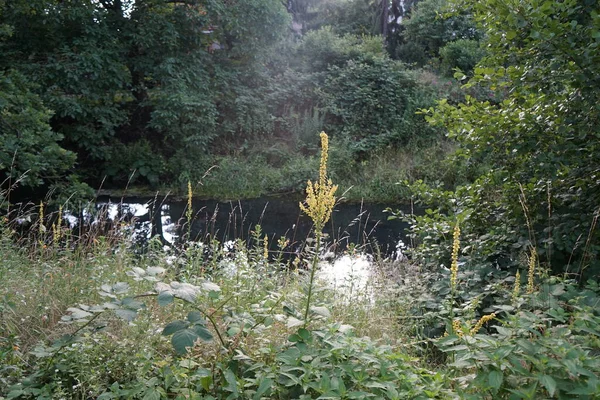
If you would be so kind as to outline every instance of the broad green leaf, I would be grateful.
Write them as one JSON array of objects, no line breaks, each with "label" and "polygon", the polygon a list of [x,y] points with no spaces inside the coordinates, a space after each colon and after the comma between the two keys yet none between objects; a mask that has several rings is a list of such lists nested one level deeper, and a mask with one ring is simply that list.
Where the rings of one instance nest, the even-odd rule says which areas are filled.
[{"label": "broad green leaf", "polygon": [[557,387],[557,384],[555,380],[551,376],[547,375],[540,375],[538,379],[541,384],[548,392],[551,398],[552,396],[553,398]]},{"label": "broad green leaf", "polygon": [[190,311],[187,316],[187,320],[191,323],[201,323],[203,326],[204,324],[204,319],[202,315],[199,311]]},{"label": "broad green leaf", "polygon": [[291,328],[305,324],[303,323],[305,322],[294,317],[289,317],[286,326],[289,328]]},{"label": "broad green leaf", "polygon": [[92,313],[83,310],[79,308],[76,308],[72,307],[67,309],[67,311],[71,313],[71,317],[74,319],[81,319],[89,317],[93,315]]},{"label": "broad green leaf", "polygon": [[311,334],[307,329],[301,328],[297,331],[298,336],[304,341],[306,341],[310,340]]},{"label": "broad green leaf", "polygon": [[172,293],[168,292],[162,292],[158,294],[157,300],[159,305],[161,306],[165,306],[172,303],[174,299],[174,297]]},{"label": "broad green leaf", "polygon": [[144,303],[136,299],[129,297],[124,299],[123,299],[121,303],[123,306],[133,310],[138,310],[144,307]]},{"label": "broad green leaf", "polygon": [[501,386],[503,381],[503,373],[500,371],[496,370],[492,370],[488,375],[488,385],[497,391]]},{"label": "broad green leaf", "polygon": [[258,400],[264,395],[262,394],[266,394],[269,389],[273,386],[273,380],[269,378],[264,378],[266,379],[262,379],[256,392],[253,397],[253,400]]},{"label": "broad green leaf", "polygon": [[237,396],[239,394],[238,385],[237,379],[234,373],[229,369],[227,369],[224,374],[225,379],[227,383],[228,384],[223,387],[223,389]]},{"label": "broad green leaf", "polygon": [[125,309],[117,309],[116,311],[115,309],[115,314],[120,318],[124,320],[129,322],[133,321],[136,317],[137,316],[137,312],[133,310]]},{"label": "broad green leaf", "polygon": [[199,325],[194,325],[191,329],[197,334],[199,338],[206,342],[208,342],[212,341],[213,337],[211,333],[206,327]]},{"label": "broad green leaf", "polygon": [[188,321],[177,320],[168,324],[163,330],[162,335],[167,336],[172,334],[183,329],[186,329],[189,325]]},{"label": "broad green leaf", "polygon": [[310,307],[310,311],[315,314],[326,318],[330,318],[331,316],[331,314],[329,310],[325,307],[320,306]]},{"label": "broad green leaf", "polygon": [[147,275],[154,276],[162,274],[166,271],[164,268],[160,267],[148,267],[146,270]]},{"label": "broad green leaf", "polygon": [[191,329],[184,329],[176,331],[173,335],[171,342],[173,346],[178,354],[184,354],[187,352],[187,348],[192,347],[196,341],[199,337],[195,331]]},{"label": "broad green leaf", "polygon": [[127,293],[130,288],[129,284],[124,282],[119,282],[112,286],[112,289],[115,294],[123,294]]},{"label": "broad green leaf", "polygon": [[147,389],[142,400],[161,400],[161,396],[159,392],[154,388],[150,388],[148,389]]}]

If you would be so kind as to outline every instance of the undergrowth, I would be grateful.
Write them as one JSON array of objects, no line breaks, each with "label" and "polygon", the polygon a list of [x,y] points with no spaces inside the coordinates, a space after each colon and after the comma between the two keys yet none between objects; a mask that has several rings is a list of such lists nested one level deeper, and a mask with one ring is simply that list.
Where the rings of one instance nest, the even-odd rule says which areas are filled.
[{"label": "undergrowth", "polygon": [[[517,275],[505,269],[490,275],[463,256],[459,225],[445,228],[454,235],[449,264],[435,271],[407,261],[369,260],[368,280],[360,280],[367,256],[348,250],[351,274],[333,284],[319,272],[328,268],[321,258],[325,237],[320,233],[335,204],[336,186],[328,179],[327,160],[328,141],[325,134],[318,178],[307,190],[307,200],[299,206],[314,222],[313,236],[303,251],[289,258],[284,252],[285,239],[273,244],[258,225],[248,240],[224,244],[212,239],[167,247],[154,237],[140,253],[127,225],[118,223],[103,231],[99,220],[76,234],[58,217],[62,210],[46,215],[41,203],[25,214],[12,212],[6,202],[7,216],[0,221],[0,279],[3,287],[0,299],[0,399],[367,399],[507,399],[572,398],[591,399],[600,397],[600,314],[600,289],[595,281],[582,286],[568,279],[550,276],[532,249],[522,258]],[[19,232],[19,225],[28,220],[34,223],[26,233]],[[192,223],[193,213],[186,213],[184,229]]]}]

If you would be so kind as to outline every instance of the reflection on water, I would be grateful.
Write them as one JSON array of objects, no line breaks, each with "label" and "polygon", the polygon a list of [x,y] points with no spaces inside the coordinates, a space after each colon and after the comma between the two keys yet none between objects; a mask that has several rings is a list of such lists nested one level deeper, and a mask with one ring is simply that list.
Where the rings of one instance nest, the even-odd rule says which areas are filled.
[{"label": "reflection on water", "polygon": [[[86,212],[81,216],[90,225],[101,223],[129,224],[136,241],[145,241],[157,235],[164,244],[176,245],[188,239],[202,241],[217,239],[223,244],[237,239],[249,240],[256,225],[260,225],[263,233],[269,236],[270,250],[275,251],[277,241],[283,237],[290,243],[286,250],[291,255],[298,253],[307,239],[312,236],[312,222],[300,212],[297,201],[278,198],[263,198],[234,202],[194,201],[191,227],[185,218],[187,202],[153,198],[125,198],[121,199],[101,198],[96,204],[95,213]],[[388,214],[384,213],[385,204],[337,204],[325,231],[328,242],[323,255],[332,261],[323,263],[319,276],[333,287],[342,287],[352,280],[354,285],[366,285],[370,275],[371,255],[379,251],[386,256],[397,259],[403,258],[406,224],[399,220],[387,221]],[[339,255],[350,243],[358,249],[357,256]],[[73,228],[79,219],[66,213],[65,217]]]},{"label": "reflection on water", "polygon": [[[309,218],[301,214],[297,201],[278,198],[262,198],[235,202],[193,201],[193,216],[191,228],[186,221],[186,202],[166,199],[142,198],[126,198],[115,201],[109,198],[101,198],[96,205],[97,212],[112,221],[133,221],[139,233],[150,237],[158,234],[167,243],[175,244],[184,239],[201,240],[208,238],[215,238],[222,242],[239,239],[248,240],[256,225],[260,225],[263,233],[276,240],[284,236],[293,244],[299,244],[312,235],[312,224]],[[346,248],[349,243],[366,247],[366,251],[373,251],[371,247],[376,243],[381,251],[388,255],[398,251],[398,242],[405,239],[406,224],[399,220],[387,221],[388,214],[384,213],[385,204],[337,204],[331,219],[324,231],[334,248],[329,249],[335,251]]]}]

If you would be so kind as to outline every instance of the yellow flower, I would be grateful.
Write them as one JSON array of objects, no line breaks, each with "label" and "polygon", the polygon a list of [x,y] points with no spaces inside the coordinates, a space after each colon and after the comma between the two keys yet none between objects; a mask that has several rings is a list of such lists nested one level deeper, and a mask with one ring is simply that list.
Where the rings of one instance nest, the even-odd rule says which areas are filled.
[{"label": "yellow flower", "polygon": [[192,206],[193,193],[192,188],[191,181],[188,180],[188,184],[187,187],[188,191],[187,200],[187,205],[186,216],[188,224],[191,222],[193,209]]},{"label": "yellow flower", "polygon": [[497,316],[496,315],[495,312],[491,314],[482,316],[476,324],[470,331],[470,335],[474,335],[481,329],[484,324],[493,319]]},{"label": "yellow flower", "polygon": [[452,292],[456,289],[458,272],[458,256],[460,245],[460,230],[458,222],[454,227],[453,241],[453,245],[451,261],[451,267],[450,269],[451,273],[450,277],[451,287]]},{"label": "yellow flower", "polygon": [[532,248],[531,252],[531,256],[529,258],[528,274],[527,293],[531,295],[534,291],[534,281],[535,269],[537,260],[537,256],[535,248]]},{"label": "yellow flower", "polygon": [[457,319],[456,319],[452,321],[452,327],[455,334],[459,337],[463,337],[463,334],[460,321]]},{"label": "yellow flower", "polygon": [[264,247],[264,251],[263,255],[266,261],[267,259],[268,261],[268,250],[269,244],[268,237],[266,234],[264,237],[263,243]]},{"label": "yellow flower", "polygon": [[520,281],[521,277],[520,275],[520,271],[517,271],[516,274],[515,279],[515,283],[512,296],[513,296],[513,299],[517,299],[519,297],[520,293]]},{"label": "yellow flower", "polygon": [[46,231],[43,221],[44,219],[44,203],[42,202],[40,202],[39,209],[39,233],[42,234]]},{"label": "yellow flower", "polygon": [[328,140],[328,135],[323,132],[320,135],[322,148],[319,175],[319,181],[314,183],[309,180],[307,184],[305,204],[300,203],[300,209],[312,219],[315,225],[315,230],[320,232],[330,217],[336,200],[335,193],[337,189],[337,185],[333,185],[332,181],[327,179]]}]

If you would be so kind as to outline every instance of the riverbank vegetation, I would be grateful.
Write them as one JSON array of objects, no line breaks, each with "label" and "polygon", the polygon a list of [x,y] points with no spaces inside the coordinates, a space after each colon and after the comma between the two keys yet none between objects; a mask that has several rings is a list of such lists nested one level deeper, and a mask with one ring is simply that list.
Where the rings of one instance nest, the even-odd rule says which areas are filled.
[{"label": "riverbank vegetation", "polygon": [[[420,399],[592,399],[600,397],[599,217],[598,160],[600,10],[597,2],[583,0],[547,1],[447,0],[395,1],[201,1],[197,2],[133,1],[56,2],[20,0],[0,3],[0,128],[3,183],[0,193],[0,281],[4,287],[0,301],[0,398],[279,399],[345,398]],[[308,193],[300,208],[315,224],[303,250],[288,254],[286,238],[274,238],[257,226],[248,240],[222,244],[208,236],[201,242],[183,240],[170,247],[155,238],[140,246],[126,224],[95,222],[76,233],[68,229],[60,207],[50,213],[48,203],[70,205],[60,198],[95,187],[120,188],[135,185],[159,187],[164,184],[211,197],[257,196],[264,193]],[[375,256],[367,282],[356,273],[340,286],[319,278],[326,240],[320,233],[334,202],[342,194],[347,197],[414,201],[426,211],[417,215],[390,210],[390,216],[410,222],[410,245],[401,261]],[[22,196],[48,190],[51,196],[29,208],[14,204],[15,190]],[[194,217],[190,208],[180,221],[183,238]],[[349,246],[347,255],[358,264],[361,249]]]},{"label": "riverbank vegetation", "polygon": [[[178,3],[160,1],[73,2],[15,1],[0,3],[0,72],[3,152],[0,167],[4,178],[21,179],[20,193],[75,192],[89,196],[94,188],[121,190],[126,184],[184,194],[188,180],[208,185],[202,196],[225,199],[294,192],[301,193],[318,154],[313,135],[325,129],[332,137],[332,173],[341,185],[358,189],[348,193],[349,199],[406,200],[406,195],[389,189],[399,180],[419,178],[432,181],[432,171],[452,147],[443,145],[444,130],[429,124],[415,111],[432,106],[438,98],[460,99],[466,92],[451,77],[453,67],[473,69],[454,56],[438,55],[438,50],[455,37],[465,39],[476,29],[467,17],[448,17],[444,24],[438,24],[430,8],[441,9],[441,2],[431,2],[414,11],[414,23],[387,29],[389,38],[382,36],[378,6],[357,1],[290,1],[287,8],[278,0],[255,0],[239,2],[221,1]],[[397,54],[426,53],[427,58],[417,62]],[[399,169],[384,160],[403,160],[410,169]],[[414,53],[399,49],[408,45],[419,48]],[[426,38],[442,35],[433,45]],[[451,178],[443,183],[450,188],[454,183]]]},{"label": "riverbank vegetation", "polygon": [[[319,277],[321,247],[327,240],[321,233],[334,207],[337,188],[327,176],[327,136],[322,134],[323,150],[318,181],[308,184],[306,201],[299,206],[314,221],[314,240],[290,258],[285,237],[273,242],[256,225],[249,240],[223,244],[209,237],[203,242],[182,241],[178,246],[166,246],[154,237],[142,248],[127,224],[116,223],[103,232],[101,219],[76,234],[62,223],[61,214],[47,216],[41,203],[37,210],[35,227],[24,237],[14,229],[25,216],[1,220],[2,281],[8,290],[3,294],[0,311],[3,324],[0,333],[0,399],[164,399],[268,399],[361,398],[402,399],[572,398],[593,399],[600,393],[598,357],[600,328],[600,287],[593,279],[582,285],[570,278],[551,276],[533,247],[517,265],[516,272],[502,270],[503,278],[489,279],[489,272],[464,255],[459,222],[452,229],[449,268],[433,269],[408,261],[374,260],[368,278],[348,274],[340,285]],[[350,259],[363,258],[356,248],[348,248]],[[189,226],[194,214],[187,212],[183,223]]]}]

